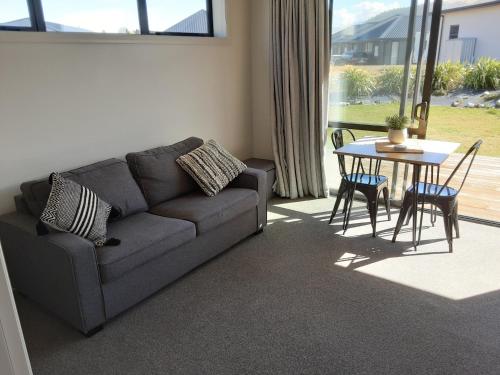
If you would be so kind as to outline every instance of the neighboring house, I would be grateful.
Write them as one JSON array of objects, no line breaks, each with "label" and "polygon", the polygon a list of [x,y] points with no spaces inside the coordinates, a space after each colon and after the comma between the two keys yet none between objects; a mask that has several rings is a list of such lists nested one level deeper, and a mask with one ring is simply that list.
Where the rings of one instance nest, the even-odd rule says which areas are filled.
[{"label": "neighboring house", "polygon": [[202,9],[174,25],[165,30],[165,32],[186,33],[193,33],[204,34],[208,33],[208,19],[206,10]]},{"label": "neighboring house", "polygon": [[[47,31],[54,32],[92,32],[92,31],[76,27],[69,26],[56,23],[52,22],[46,22],[46,27]],[[3,23],[0,23],[0,26],[25,27],[31,27],[31,22],[29,18],[20,19]]]},{"label": "neighboring house", "polygon": [[[473,62],[482,57],[488,57],[500,59],[500,35],[499,31],[500,13],[500,0],[446,9],[442,10],[442,16],[438,57],[438,62],[450,61]],[[350,52],[364,52],[370,56],[370,64],[381,65],[402,65],[404,61],[409,21],[409,8],[400,8],[384,12],[360,24],[353,25],[332,34],[332,55],[337,56]],[[415,40],[419,40],[422,18],[422,8],[421,4],[417,10],[415,26]],[[414,43],[413,55],[413,63],[418,53],[418,43]]]},{"label": "neighboring house", "polygon": [[500,59],[500,1],[492,1],[490,2],[460,7],[443,10],[440,47],[438,57],[438,62],[453,61],[467,62],[471,63],[476,61],[481,57],[488,57]]},{"label": "neighboring house", "polygon": [[[404,63],[404,59],[406,47],[409,21],[409,8],[400,8],[384,12],[376,16],[369,19],[361,24],[351,26],[332,34],[332,55],[341,55],[350,51],[365,52],[371,56],[371,63],[377,65],[399,65]],[[420,30],[421,26],[422,17],[417,15],[415,26],[415,30]]]}]

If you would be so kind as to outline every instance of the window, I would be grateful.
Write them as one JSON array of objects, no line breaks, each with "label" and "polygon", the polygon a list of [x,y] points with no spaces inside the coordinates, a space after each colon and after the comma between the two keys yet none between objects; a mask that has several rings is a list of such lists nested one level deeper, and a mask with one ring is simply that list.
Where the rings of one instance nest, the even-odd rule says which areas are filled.
[{"label": "window", "polygon": [[46,31],[57,32],[83,32],[106,33],[126,33],[139,34],[140,32],[136,0],[106,1],[89,0],[85,1],[73,0],[42,0],[43,10],[45,18]]},{"label": "window", "polygon": [[147,0],[147,8],[149,27],[149,32],[160,34],[164,33],[177,34],[207,34],[210,32],[209,17],[209,11],[206,0],[186,0],[182,1],[174,0]]},{"label": "window", "polygon": [[212,0],[92,0],[12,0],[0,2],[0,30],[97,33],[145,34],[172,35],[213,36]]},{"label": "window", "polygon": [[459,25],[450,25],[449,39],[456,39],[458,38],[459,30]]},{"label": "window", "polygon": [[[333,0],[332,49],[341,52],[332,56],[330,70],[329,119],[332,126],[345,127],[355,124],[371,127],[384,126],[386,116],[396,113],[410,114],[415,86],[416,66],[410,66],[405,70],[408,31],[410,27],[410,7],[416,0],[403,0],[397,4],[389,3],[380,10],[377,1],[355,0],[341,2]],[[421,23],[423,8],[417,4],[414,32],[421,31]],[[344,16],[346,9],[357,17],[349,18]],[[425,28],[429,29],[430,20],[428,16]],[[394,29],[395,19],[398,27]],[[422,68],[420,75],[426,70]]]},{"label": "window", "polygon": [[15,0],[11,1],[4,1],[2,5],[0,5],[0,26],[4,29],[28,29],[32,28],[32,24],[29,11],[28,4],[25,0]]}]

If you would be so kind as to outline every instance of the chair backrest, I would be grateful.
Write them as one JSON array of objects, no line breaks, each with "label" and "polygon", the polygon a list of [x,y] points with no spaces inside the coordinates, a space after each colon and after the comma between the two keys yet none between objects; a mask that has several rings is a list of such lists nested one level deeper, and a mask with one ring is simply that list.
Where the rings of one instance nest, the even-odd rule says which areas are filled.
[{"label": "chair backrest", "polygon": [[473,163],[476,156],[483,141],[479,140],[474,143],[456,166],[455,168],[439,191],[438,190],[437,196],[439,196],[444,189],[447,188],[450,182],[453,178],[458,170],[459,170],[466,160],[470,158],[467,168],[462,180],[459,189],[458,187],[458,192],[460,192],[465,182]]},{"label": "chair backrest", "polygon": [[[334,147],[336,150],[344,146],[344,134],[348,134],[354,142],[356,139],[352,131],[348,129],[338,128],[333,131],[331,135],[331,139]],[[337,154],[339,165],[340,172],[342,177],[346,177],[347,173],[345,163],[345,159],[344,155]]]}]

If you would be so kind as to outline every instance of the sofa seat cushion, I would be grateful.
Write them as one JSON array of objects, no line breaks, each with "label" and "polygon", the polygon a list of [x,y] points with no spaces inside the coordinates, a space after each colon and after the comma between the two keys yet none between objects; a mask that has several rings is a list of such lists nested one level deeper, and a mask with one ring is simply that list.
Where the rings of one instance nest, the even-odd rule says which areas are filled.
[{"label": "sofa seat cushion", "polygon": [[100,268],[102,280],[105,283],[118,278],[133,269],[162,255],[195,238],[197,233],[194,224],[187,221],[163,217],[146,213],[140,213],[112,223],[108,227],[108,236],[121,239],[120,245],[112,247],[107,246],[96,249],[98,263]]},{"label": "sofa seat cushion", "polygon": [[240,188],[228,188],[223,190],[214,197],[209,197],[200,191],[185,195],[158,205],[152,208],[150,212],[157,215],[190,221],[196,225],[196,230],[198,235],[205,233],[218,226],[232,219],[257,206],[259,198],[255,190]]}]

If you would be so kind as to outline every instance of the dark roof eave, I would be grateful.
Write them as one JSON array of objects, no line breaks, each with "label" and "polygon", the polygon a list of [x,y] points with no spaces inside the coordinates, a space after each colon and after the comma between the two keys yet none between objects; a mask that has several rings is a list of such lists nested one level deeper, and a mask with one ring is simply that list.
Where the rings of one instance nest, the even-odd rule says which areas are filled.
[{"label": "dark roof eave", "polygon": [[472,4],[454,8],[444,9],[442,10],[442,14],[445,14],[459,11],[463,11],[476,8],[488,7],[491,6],[500,5],[500,0],[497,0],[493,1],[489,1],[491,2]]}]

